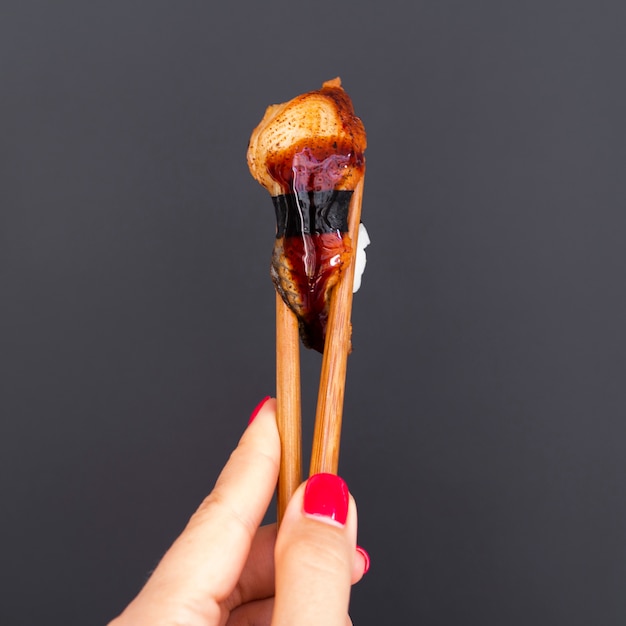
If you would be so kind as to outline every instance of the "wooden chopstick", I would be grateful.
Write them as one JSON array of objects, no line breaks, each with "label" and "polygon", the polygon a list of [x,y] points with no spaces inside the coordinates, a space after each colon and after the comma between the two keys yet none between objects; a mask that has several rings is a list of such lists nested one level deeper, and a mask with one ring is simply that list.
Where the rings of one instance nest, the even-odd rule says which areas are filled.
[{"label": "wooden chopstick", "polygon": [[[347,360],[351,344],[351,315],[355,264],[364,182],[362,177],[354,191],[349,208],[348,225],[352,248],[351,259],[344,270],[342,278],[332,294],[320,378],[310,469],[310,475],[322,472],[337,473],[338,467]],[[301,398],[299,336],[297,319],[277,292],[276,297],[276,373],[277,395],[277,421],[281,442],[281,459],[278,482],[277,507],[277,518],[280,525],[287,504],[301,481],[302,456],[301,451]]]},{"label": "wooden chopstick", "polygon": [[362,177],[355,189],[351,199],[348,217],[348,226],[352,247],[351,261],[344,270],[342,278],[332,293],[322,363],[310,467],[310,475],[323,472],[336,474],[338,470],[340,442],[347,362],[347,358],[351,348],[351,316],[355,263],[362,202],[364,178]]},{"label": "wooden chopstick", "polygon": [[297,319],[277,292],[276,297],[276,356],[277,424],[281,441],[281,459],[279,472],[277,496],[277,522],[281,521],[288,502],[301,481],[301,400],[299,336]]}]

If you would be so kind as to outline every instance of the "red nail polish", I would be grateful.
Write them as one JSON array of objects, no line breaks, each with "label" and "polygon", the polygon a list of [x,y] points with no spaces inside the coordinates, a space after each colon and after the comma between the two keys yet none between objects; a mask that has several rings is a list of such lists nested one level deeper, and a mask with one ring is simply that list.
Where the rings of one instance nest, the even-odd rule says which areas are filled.
[{"label": "red nail polish", "polygon": [[364,566],[363,575],[364,575],[369,571],[371,562],[370,556],[366,550],[360,546],[357,545],[356,548],[357,552],[358,552],[363,556],[364,560]]},{"label": "red nail polish", "polygon": [[310,477],[307,482],[304,495],[304,512],[309,515],[326,517],[344,526],[347,518],[349,501],[349,490],[344,480],[334,474],[320,473]]},{"label": "red nail polish", "polygon": [[270,396],[266,396],[256,407],[253,411],[249,419],[248,425],[250,425],[254,420],[257,416],[264,405],[270,398]]}]

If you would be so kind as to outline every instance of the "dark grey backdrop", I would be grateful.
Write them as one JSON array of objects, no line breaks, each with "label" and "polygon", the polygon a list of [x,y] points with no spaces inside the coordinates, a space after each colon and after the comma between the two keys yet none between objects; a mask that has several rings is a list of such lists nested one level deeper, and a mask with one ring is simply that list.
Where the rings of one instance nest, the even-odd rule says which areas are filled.
[{"label": "dark grey backdrop", "polygon": [[[260,398],[274,391],[273,293],[267,269],[274,227],[270,198],[249,176],[245,160],[247,139],[266,108],[340,74],[369,133],[364,218],[373,240],[364,284],[354,303],[354,354],[350,357],[341,468],[360,506],[360,542],[372,553],[372,571],[353,592],[354,624],[616,626],[626,621],[626,464],[625,129],[625,3],[460,1],[374,2],[176,2],[3,2],[0,11],[0,410],[2,589],[1,624],[103,624],[123,608],[209,488]],[[320,358],[304,355],[306,432],[309,437]]]}]

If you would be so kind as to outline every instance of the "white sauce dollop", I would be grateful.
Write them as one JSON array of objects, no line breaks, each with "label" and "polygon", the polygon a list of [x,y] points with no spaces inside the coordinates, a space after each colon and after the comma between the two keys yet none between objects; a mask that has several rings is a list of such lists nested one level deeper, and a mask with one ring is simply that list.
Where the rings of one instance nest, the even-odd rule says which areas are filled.
[{"label": "white sauce dollop", "polygon": [[357,249],[355,261],[355,268],[353,288],[353,293],[357,292],[361,284],[361,278],[366,266],[366,256],[365,249],[371,242],[366,229],[363,223],[360,223],[359,227]]}]

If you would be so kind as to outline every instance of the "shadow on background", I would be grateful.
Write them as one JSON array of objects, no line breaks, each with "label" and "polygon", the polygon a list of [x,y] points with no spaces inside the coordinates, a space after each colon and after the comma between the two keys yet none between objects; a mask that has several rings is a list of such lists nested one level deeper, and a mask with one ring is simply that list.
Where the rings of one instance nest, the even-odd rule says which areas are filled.
[{"label": "shadow on background", "polygon": [[[104,623],[124,607],[210,487],[259,399],[274,390],[274,297],[268,270],[274,227],[272,203],[246,170],[247,137],[270,103],[284,101],[339,74],[368,130],[367,173],[363,217],[372,239],[364,283],[354,302],[354,349],[349,364],[341,469],[360,505],[360,541],[372,554],[372,570],[353,592],[354,624],[618,626],[626,619],[625,393],[625,163],[624,4],[615,2],[440,2],[295,5],[291,3],[154,3],[9,3],[0,10],[1,113],[0,118],[0,445],[4,590],[0,621],[11,625]],[[311,427],[320,359],[304,356],[306,432]]]}]

